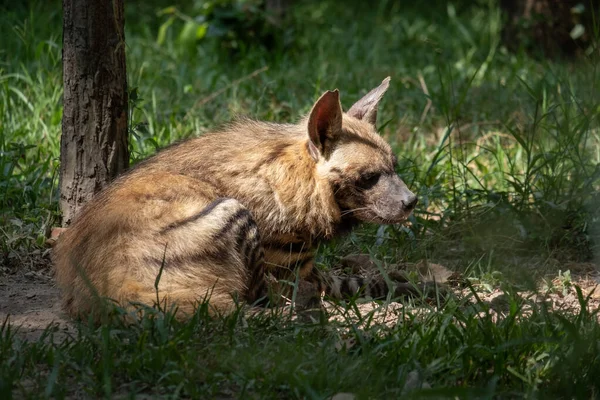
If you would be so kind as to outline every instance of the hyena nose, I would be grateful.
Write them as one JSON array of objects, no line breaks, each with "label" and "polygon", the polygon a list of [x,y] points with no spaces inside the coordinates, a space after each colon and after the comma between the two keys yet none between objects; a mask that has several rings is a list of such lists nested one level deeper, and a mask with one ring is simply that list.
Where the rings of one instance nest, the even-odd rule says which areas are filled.
[{"label": "hyena nose", "polygon": [[418,201],[418,199],[416,195],[412,194],[408,196],[406,200],[402,200],[403,207],[408,211],[414,209]]}]

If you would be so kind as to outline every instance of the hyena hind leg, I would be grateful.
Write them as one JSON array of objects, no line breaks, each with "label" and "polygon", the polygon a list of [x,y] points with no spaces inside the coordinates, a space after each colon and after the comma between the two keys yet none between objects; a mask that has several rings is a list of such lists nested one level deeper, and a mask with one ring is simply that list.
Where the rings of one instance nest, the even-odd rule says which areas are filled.
[{"label": "hyena hind leg", "polygon": [[158,271],[162,270],[159,286],[159,300],[168,307],[175,305],[181,318],[194,313],[199,303],[206,300],[212,313],[222,314],[231,312],[236,308],[238,301],[252,304],[265,293],[263,251],[259,230],[249,210],[235,199],[229,198],[219,198],[182,219],[177,221],[171,221],[161,230],[160,243],[166,243],[162,247],[156,246],[155,255],[146,258],[149,263],[148,278],[143,288],[132,296],[132,300],[151,304],[156,302],[157,294],[152,284]]}]

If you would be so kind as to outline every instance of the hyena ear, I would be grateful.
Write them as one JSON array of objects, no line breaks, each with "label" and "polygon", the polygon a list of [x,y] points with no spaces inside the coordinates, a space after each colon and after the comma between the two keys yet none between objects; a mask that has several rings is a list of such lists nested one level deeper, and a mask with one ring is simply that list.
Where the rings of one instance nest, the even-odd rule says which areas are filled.
[{"label": "hyena ear", "polygon": [[376,124],[378,104],[389,87],[390,77],[386,77],[379,86],[373,89],[357,102],[348,110],[347,114],[360,120],[364,120],[375,126]]},{"label": "hyena ear", "polygon": [[310,113],[308,121],[308,132],[309,136],[308,149],[310,154],[315,161],[319,160],[319,155],[326,153],[328,143],[341,131],[342,125],[342,110],[339,98],[339,92],[337,89],[333,91],[328,91],[321,96],[314,105]]}]

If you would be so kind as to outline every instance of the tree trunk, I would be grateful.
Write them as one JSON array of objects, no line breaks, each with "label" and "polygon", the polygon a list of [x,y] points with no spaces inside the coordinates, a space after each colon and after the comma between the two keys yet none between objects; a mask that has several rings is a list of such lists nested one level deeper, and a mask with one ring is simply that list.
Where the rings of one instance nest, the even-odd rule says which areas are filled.
[{"label": "tree trunk", "polygon": [[501,0],[500,4],[507,18],[503,31],[503,40],[506,45],[513,50],[523,49],[531,53],[542,55],[546,57],[571,56],[585,51],[590,45],[593,38],[593,15],[599,11],[599,0]]},{"label": "tree trunk", "polygon": [[63,0],[63,59],[64,103],[61,143],[60,193],[60,205],[63,216],[63,226],[67,226],[82,206],[96,193],[102,189],[120,172],[128,166],[129,156],[128,150],[127,109],[128,104],[126,74],[124,31],[124,0]]}]

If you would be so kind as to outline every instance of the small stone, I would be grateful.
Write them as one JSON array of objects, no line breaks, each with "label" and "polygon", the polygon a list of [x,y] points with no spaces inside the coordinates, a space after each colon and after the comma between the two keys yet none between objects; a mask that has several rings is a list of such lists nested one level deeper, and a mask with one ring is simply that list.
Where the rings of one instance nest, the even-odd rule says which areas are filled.
[{"label": "small stone", "polygon": [[405,394],[411,391],[418,389],[430,389],[431,385],[427,382],[421,379],[419,374],[415,369],[408,374],[406,379],[405,384],[403,391]]},{"label": "small stone", "polygon": [[37,274],[36,273],[32,271],[29,271],[24,274],[24,277],[28,279],[33,280],[37,278]]}]

